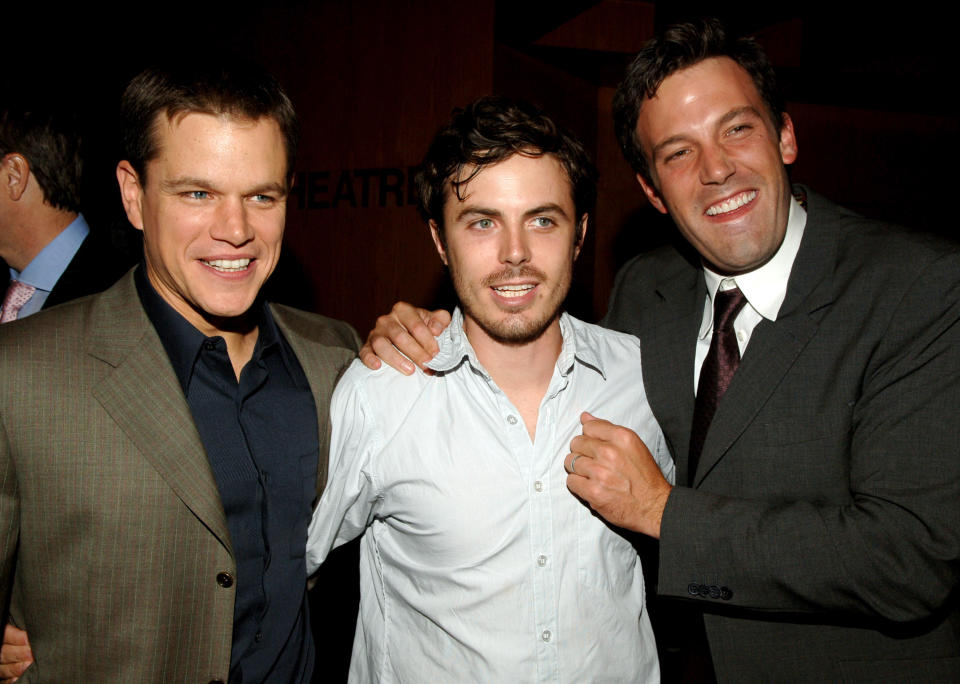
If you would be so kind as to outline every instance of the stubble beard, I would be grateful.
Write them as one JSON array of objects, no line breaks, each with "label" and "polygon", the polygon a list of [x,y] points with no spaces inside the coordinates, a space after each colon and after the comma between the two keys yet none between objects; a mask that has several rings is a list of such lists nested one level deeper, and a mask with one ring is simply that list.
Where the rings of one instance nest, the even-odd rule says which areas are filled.
[{"label": "stubble beard", "polygon": [[[539,339],[559,317],[565,297],[569,289],[572,276],[570,271],[566,272],[548,296],[554,299],[549,302],[542,316],[532,319],[524,316],[525,309],[512,313],[505,312],[506,318],[490,319],[476,304],[475,298],[471,297],[468,284],[460,279],[458,273],[451,268],[451,276],[464,316],[472,321],[489,337],[497,343],[509,346],[523,346]],[[548,281],[546,275],[540,270],[530,266],[523,266],[515,269],[505,269],[489,275],[482,281],[481,286],[485,288],[513,278],[528,277],[536,278],[539,285],[545,285]]]}]

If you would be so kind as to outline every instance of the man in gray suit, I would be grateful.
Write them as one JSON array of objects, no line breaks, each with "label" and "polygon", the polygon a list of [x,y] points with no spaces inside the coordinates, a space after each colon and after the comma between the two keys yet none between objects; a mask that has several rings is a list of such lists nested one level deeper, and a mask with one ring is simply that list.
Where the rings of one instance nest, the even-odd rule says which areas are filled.
[{"label": "man in gray suit", "polygon": [[[635,258],[619,273],[605,324],[641,337],[646,393],[676,461],[678,487],[664,481],[643,443],[623,428],[594,421],[570,445],[568,486],[608,521],[660,539],[659,594],[685,599],[694,610],[683,634],[696,646],[683,656],[705,666],[680,675],[691,681],[730,682],[809,681],[960,681],[960,615],[956,601],[960,566],[960,436],[955,421],[960,399],[960,253],[955,245],[933,242],[857,216],[800,187],[791,188],[785,168],[797,155],[797,135],[776,94],[772,68],[753,41],[732,40],[716,22],[675,26],[650,42],[632,64],[614,102],[620,143],[652,205],[672,218],[689,246],[663,249]],[[391,335],[422,339],[431,318],[405,313]],[[699,646],[687,628],[705,625],[706,641]]]},{"label": "man in gray suit", "polygon": [[21,676],[21,681],[171,682],[309,682],[315,661],[306,600],[305,540],[312,504],[325,482],[329,399],[337,376],[353,357],[357,338],[347,324],[263,302],[260,291],[279,258],[297,136],[292,103],[270,76],[249,68],[220,70],[149,70],[133,80],[124,94],[122,115],[125,156],[116,171],[129,222],[144,233],[144,262],[107,292],[0,327],[0,591],[14,621],[28,630],[35,661]]}]

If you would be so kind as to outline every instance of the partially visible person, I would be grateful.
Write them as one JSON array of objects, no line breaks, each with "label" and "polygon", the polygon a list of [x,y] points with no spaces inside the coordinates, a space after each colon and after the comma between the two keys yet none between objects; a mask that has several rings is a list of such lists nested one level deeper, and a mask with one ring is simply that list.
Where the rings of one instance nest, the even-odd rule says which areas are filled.
[{"label": "partially visible person", "polygon": [[331,547],[361,535],[361,603],[349,681],[570,681],[660,681],[656,648],[650,625],[639,558],[629,536],[607,524],[567,490],[563,461],[570,440],[579,433],[606,435],[616,424],[628,426],[630,439],[648,442],[668,480],[674,471],[643,393],[638,340],[575,320],[561,310],[595,199],[595,172],[581,144],[528,104],[501,98],[484,98],[459,111],[434,139],[417,180],[422,209],[441,260],[447,265],[461,305],[439,341],[440,355],[429,364],[434,373],[409,379],[389,368],[374,372],[355,362],[338,385],[330,408],[333,422],[329,483],[311,522],[307,561],[320,564]]},{"label": "partially visible person", "polygon": [[108,237],[91,231],[79,208],[82,166],[80,134],[71,115],[41,103],[29,107],[9,91],[0,100],[0,256],[9,270],[9,280],[4,280],[3,295],[0,299],[0,322],[9,322],[63,302],[100,291],[111,285],[136,261],[113,247]]},{"label": "partially visible person", "polygon": [[[628,262],[617,278],[604,325],[640,336],[643,346],[644,387],[677,466],[677,487],[664,480],[644,446],[615,428],[606,437],[584,434],[571,442],[569,488],[610,522],[659,539],[659,595],[677,600],[662,609],[693,607],[680,632],[681,666],[700,664],[681,676],[690,681],[750,682],[960,682],[960,434],[955,421],[960,398],[960,250],[957,246],[863,218],[798,185],[791,187],[786,168],[798,155],[797,134],[779,96],[772,67],[754,41],[733,38],[714,20],[673,26],[647,43],[629,69],[614,101],[615,125],[624,152],[653,208],[670,215],[689,247],[666,247]],[[431,320],[422,312],[392,325],[410,331]],[[391,331],[404,346],[412,339]]]},{"label": "partially visible person", "polygon": [[316,660],[306,594],[305,543],[312,505],[326,481],[329,400],[336,378],[355,356],[357,337],[346,323],[264,302],[261,292],[279,257],[297,141],[297,120],[291,103],[274,78],[245,64],[218,68],[194,66],[147,70],[130,81],[122,100],[124,155],[116,173],[127,218],[144,236],[143,263],[103,293],[0,327],[0,598],[15,624],[26,628],[35,661],[22,673],[25,681],[310,683]]}]

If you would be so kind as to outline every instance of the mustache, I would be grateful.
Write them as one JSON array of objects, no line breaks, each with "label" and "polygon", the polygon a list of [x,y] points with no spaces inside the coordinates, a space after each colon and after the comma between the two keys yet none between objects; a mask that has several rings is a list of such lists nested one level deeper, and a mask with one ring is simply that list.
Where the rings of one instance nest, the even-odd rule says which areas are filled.
[{"label": "mustache", "polygon": [[507,281],[522,278],[532,278],[541,281],[547,280],[546,274],[542,271],[534,267],[527,265],[523,265],[519,267],[508,267],[490,274],[483,279],[481,283],[483,287],[491,287]]}]

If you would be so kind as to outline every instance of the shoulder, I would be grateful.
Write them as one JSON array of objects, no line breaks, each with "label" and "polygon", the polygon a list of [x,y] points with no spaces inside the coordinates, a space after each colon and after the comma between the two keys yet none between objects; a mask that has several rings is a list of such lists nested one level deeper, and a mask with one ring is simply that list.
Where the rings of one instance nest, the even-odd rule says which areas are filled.
[{"label": "shoulder", "polygon": [[443,377],[425,375],[418,367],[413,376],[406,376],[384,364],[380,369],[370,370],[359,359],[355,359],[340,378],[335,388],[331,402],[331,412],[334,418],[334,424],[348,427],[347,422],[352,425],[353,417],[360,414],[364,416],[363,424],[367,427],[376,426],[379,433],[390,434],[403,426],[407,415],[424,407],[424,401],[431,402],[432,391],[441,389],[446,381]]},{"label": "shoulder", "polygon": [[84,330],[88,325],[90,319],[100,307],[99,302],[103,295],[99,294],[77,299],[50,309],[45,309],[23,319],[0,325],[0,347],[19,347],[40,348],[51,346],[63,351],[75,346],[81,346],[84,340]]},{"label": "shoulder", "polygon": [[634,288],[648,290],[660,283],[695,274],[699,271],[699,263],[684,250],[672,245],[665,245],[638,255],[626,262],[616,275],[616,288],[627,290]]},{"label": "shoulder", "polygon": [[355,354],[360,348],[359,339],[354,329],[347,322],[279,304],[270,304],[271,310],[279,325],[286,331],[300,336],[311,342],[328,347],[341,348]]},{"label": "shoulder", "polygon": [[640,339],[634,335],[606,328],[596,324],[587,323],[568,315],[568,319],[576,337],[577,350],[587,348],[602,359],[615,359],[625,354],[637,361],[640,348]]},{"label": "shoulder", "polygon": [[838,287],[855,282],[864,287],[903,289],[915,281],[930,277],[941,283],[960,282],[960,243],[901,226],[866,218],[846,208],[839,206],[812,192],[808,192],[807,228],[813,240],[822,239],[816,236],[825,233],[836,240],[836,248],[834,276]]},{"label": "shoulder", "polygon": [[568,316],[576,341],[576,355],[579,361],[595,367],[603,376],[607,382],[615,385],[636,383],[642,386],[641,340],[634,335],[605,328],[598,325],[586,323],[572,317]]}]

